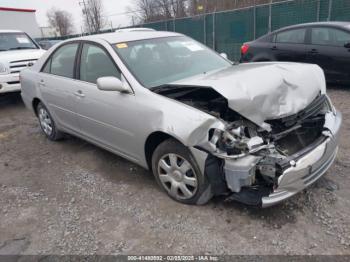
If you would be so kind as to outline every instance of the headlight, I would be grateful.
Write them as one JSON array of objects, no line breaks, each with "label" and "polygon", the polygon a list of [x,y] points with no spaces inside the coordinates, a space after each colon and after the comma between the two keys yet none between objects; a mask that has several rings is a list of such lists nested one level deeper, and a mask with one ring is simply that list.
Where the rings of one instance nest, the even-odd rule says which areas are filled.
[{"label": "headlight", "polygon": [[0,74],[7,74],[8,72],[7,68],[4,64],[0,63]]}]

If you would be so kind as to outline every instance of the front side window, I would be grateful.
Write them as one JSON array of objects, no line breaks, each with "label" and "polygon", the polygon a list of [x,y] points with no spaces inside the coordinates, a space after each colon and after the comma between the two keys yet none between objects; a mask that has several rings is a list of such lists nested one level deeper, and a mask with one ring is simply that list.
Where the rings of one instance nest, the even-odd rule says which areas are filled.
[{"label": "front side window", "polygon": [[317,45],[318,45],[341,46],[342,48],[345,44],[350,43],[350,33],[338,29],[325,27],[323,28],[313,28],[312,30],[311,39],[311,43]]},{"label": "front side window", "polygon": [[343,46],[346,44],[349,44],[350,42],[350,34],[349,32],[341,31],[343,30],[334,29],[334,41],[335,45],[344,47]]},{"label": "front side window", "polygon": [[232,66],[232,64],[205,46],[187,37],[181,36],[177,37],[168,37],[118,43],[112,45],[115,50],[135,77],[140,81],[145,88],[150,88],[170,83],[175,81],[211,71],[220,69]]},{"label": "front side window", "polygon": [[311,43],[315,45],[332,45],[332,32],[330,28],[314,28],[312,29],[311,38]]},{"label": "front side window", "polygon": [[24,33],[0,33],[0,51],[9,51],[13,50],[30,49],[38,49],[38,46],[33,42],[31,38],[30,38]]},{"label": "front side window", "polygon": [[[65,77],[69,78],[73,78],[74,74],[74,66],[76,54],[78,47],[78,43],[74,43],[70,44],[67,44],[59,48],[53,55],[51,59],[51,64],[50,73],[56,75]],[[46,68],[45,66],[44,70],[44,72]]]},{"label": "front side window", "polygon": [[279,43],[290,43],[303,44],[305,39],[306,31],[305,27],[301,29],[297,29],[285,31],[277,34],[276,38],[276,42]]},{"label": "front side window", "polygon": [[108,54],[101,48],[97,46],[89,44],[84,44],[81,56],[80,73],[80,80],[92,83],[96,83],[98,78],[102,77],[111,76],[116,77],[120,79],[121,75],[120,71],[118,70]]}]

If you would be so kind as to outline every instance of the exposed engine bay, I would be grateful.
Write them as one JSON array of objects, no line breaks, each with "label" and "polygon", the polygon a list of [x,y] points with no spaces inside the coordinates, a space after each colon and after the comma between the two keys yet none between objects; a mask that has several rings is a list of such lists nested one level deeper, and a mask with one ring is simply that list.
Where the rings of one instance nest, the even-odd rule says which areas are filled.
[{"label": "exposed engine bay", "polygon": [[284,171],[293,164],[294,159],[303,153],[311,145],[322,142],[326,137],[323,136],[326,112],[331,111],[331,105],[325,95],[319,94],[311,104],[296,114],[277,119],[266,120],[266,124],[270,130],[261,127],[229,108],[227,100],[220,94],[209,87],[194,87],[164,86],[154,92],[176,100],[214,116],[224,123],[225,129],[210,129],[207,142],[197,146],[197,148],[204,151],[218,159],[217,164],[222,166],[216,169],[220,169],[229,191],[237,193],[231,196],[236,200],[249,204],[254,204],[260,200],[255,191],[259,191],[261,196],[269,194],[278,184],[278,179]]}]

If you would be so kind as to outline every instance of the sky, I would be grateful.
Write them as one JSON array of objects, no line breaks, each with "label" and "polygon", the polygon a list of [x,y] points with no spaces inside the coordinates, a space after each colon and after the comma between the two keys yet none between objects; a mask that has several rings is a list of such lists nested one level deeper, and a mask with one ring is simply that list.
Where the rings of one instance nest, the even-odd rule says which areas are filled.
[{"label": "sky", "polygon": [[[65,10],[71,13],[73,17],[73,21],[75,29],[75,33],[80,33],[82,24],[82,9],[79,3],[83,0],[0,0],[0,7],[24,8],[31,9],[36,9],[36,16],[39,26],[48,26],[47,18],[46,13],[50,8],[55,7]],[[125,26],[130,24],[130,18],[126,15],[120,14],[127,12],[126,8],[133,5],[133,0],[102,0],[105,15],[109,26],[112,24],[114,28],[121,26]]]}]

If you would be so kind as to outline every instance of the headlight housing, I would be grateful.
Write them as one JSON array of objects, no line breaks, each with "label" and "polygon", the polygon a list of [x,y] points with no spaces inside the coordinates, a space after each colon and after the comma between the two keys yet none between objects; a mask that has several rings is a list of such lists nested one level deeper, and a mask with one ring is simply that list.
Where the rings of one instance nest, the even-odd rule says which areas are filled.
[{"label": "headlight housing", "polygon": [[2,63],[0,63],[0,74],[8,74],[8,70],[6,66]]},{"label": "headlight housing", "polygon": [[233,159],[242,157],[250,153],[256,152],[266,148],[271,147],[263,142],[265,141],[260,137],[256,135],[251,137],[248,137],[245,135],[244,126],[240,126],[238,127],[224,130],[218,129],[211,129],[209,132],[209,143],[212,149],[212,154],[220,158],[231,158]]}]

